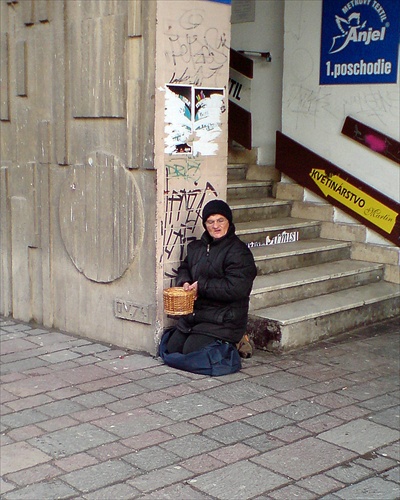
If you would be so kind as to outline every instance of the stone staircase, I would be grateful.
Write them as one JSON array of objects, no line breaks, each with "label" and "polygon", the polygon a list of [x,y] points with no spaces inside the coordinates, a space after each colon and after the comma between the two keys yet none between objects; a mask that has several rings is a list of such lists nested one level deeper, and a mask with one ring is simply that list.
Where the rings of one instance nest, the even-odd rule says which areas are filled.
[{"label": "stone staircase", "polygon": [[293,217],[293,201],[278,199],[274,196],[279,175],[276,170],[270,167],[270,174],[260,176],[263,180],[250,180],[248,165],[241,163],[233,163],[228,166],[227,200],[232,209],[237,235],[251,247],[258,270],[251,295],[248,332],[258,348],[272,350],[287,350],[303,346],[323,338],[330,337],[358,327],[370,324],[400,315],[400,285],[384,280],[385,264],[352,259],[352,242],[321,237],[321,220]]}]

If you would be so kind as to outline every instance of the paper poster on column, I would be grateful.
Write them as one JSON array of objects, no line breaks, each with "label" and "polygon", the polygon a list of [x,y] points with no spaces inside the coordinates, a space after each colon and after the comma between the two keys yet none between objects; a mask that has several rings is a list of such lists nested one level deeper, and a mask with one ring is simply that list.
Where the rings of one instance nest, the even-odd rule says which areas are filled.
[{"label": "paper poster on column", "polygon": [[165,102],[165,131],[166,135],[165,142],[165,153],[170,154],[192,154],[192,148],[188,143],[192,140],[191,136],[193,128],[192,117],[192,86],[174,85],[166,85]]},{"label": "paper poster on column", "polygon": [[166,88],[165,105],[165,153],[173,155],[181,154],[192,155],[217,155],[218,145],[215,141],[222,131],[221,124],[221,116],[224,106],[224,88],[208,88],[167,84]]},{"label": "paper poster on column", "polygon": [[224,93],[223,89],[213,89],[194,87],[194,101],[195,105],[194,118],[194,128],[195,138],[193,146],[194,148],[194,154],[209,155],[216,155],[218,146],[215,140],[222,132],[221,123],[221,116],[223,104]]}]

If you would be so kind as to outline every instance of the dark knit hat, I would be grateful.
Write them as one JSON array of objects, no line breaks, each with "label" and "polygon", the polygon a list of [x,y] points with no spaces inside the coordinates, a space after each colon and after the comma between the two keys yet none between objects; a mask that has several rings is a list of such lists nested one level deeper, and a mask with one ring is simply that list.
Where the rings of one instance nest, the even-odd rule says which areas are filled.
[{"label": "dark knit hat", "polygon": [[232,221],[232,212],[228,204],[221,200],[212,200],[206,204],[203,209],[202,216],[203,221],[203,225],[205,225],[206,220],[212,215],[216,214],[220,214],[224,216],[228,220],[231,225]]}]

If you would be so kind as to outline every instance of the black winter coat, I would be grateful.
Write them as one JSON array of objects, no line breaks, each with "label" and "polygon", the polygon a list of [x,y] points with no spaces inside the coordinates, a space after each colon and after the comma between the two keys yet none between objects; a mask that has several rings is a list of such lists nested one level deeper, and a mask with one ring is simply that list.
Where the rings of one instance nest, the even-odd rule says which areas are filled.
[{"label": "black winter coat", "polygon": [[219,339],[235,343],[239,342],[246,330],[249,304],[249,298],[255,276],[257,272],[253,256],[247,245],[238,238],[235,233],[235,227],[231,223],[227,235],[222,238],[213,240],[206,230],[201,238],[190,243],[187,249],[187,255],[178,270],[176,285],[181,286],[186,282],[192,283],[198,280],[198,297],[195,301],[193,314],[183,316],[178,320],[177,328],[186,333],[197,333],[209,335]]}]

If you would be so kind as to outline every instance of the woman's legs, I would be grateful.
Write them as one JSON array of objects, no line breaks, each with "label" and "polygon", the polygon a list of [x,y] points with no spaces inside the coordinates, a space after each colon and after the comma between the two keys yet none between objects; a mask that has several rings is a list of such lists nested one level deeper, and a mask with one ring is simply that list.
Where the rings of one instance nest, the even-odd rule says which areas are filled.
[{"label": "woman's legs", "polygon": [[167,345],[167,349],[169,353],[179,352],[185,354],[199,350],[205,346],[213,342],[215,338],[206,335],[200,334],[188,334],[184,333],[177,329],[175,330],[169,339]]},{"label": "woman's legs", "polygon": [[197,351],[201,349],[207,345],[215,341],[216,339],[207,335],[199,334],[190,334],[187,338],[186,342],[184,343],[183,350],[183,354],[187,354],[191,352]]}]

